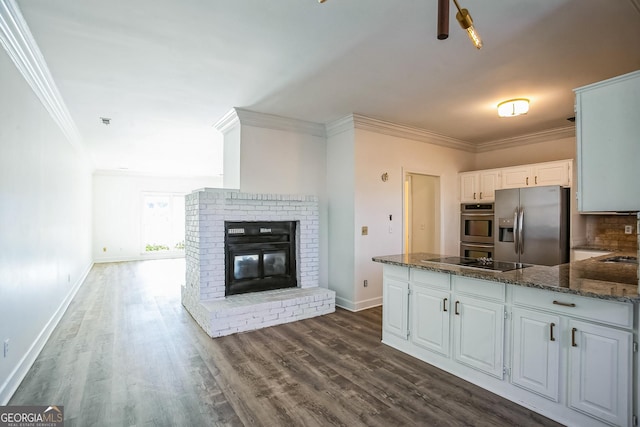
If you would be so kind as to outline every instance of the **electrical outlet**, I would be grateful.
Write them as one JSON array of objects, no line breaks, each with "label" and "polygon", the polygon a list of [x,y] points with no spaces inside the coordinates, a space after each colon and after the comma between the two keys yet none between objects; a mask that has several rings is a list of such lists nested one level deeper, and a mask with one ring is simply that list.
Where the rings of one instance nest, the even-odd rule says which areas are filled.
[{"label": "electrical outlet", "polygon": [[626,225],[624,229],[625,234],[632,234],[633,232],[633,226],[631,225]]},{"label": "electrical outlet", "polygon": [[368,287],[368,280],[365,279],[364,282],[364,287]]},{"label": "electrical outlet", "polygon": [[9,347],[9,339],[6,339],[4,342],[3,349],[3,353],[5,358],[8,357]]}]

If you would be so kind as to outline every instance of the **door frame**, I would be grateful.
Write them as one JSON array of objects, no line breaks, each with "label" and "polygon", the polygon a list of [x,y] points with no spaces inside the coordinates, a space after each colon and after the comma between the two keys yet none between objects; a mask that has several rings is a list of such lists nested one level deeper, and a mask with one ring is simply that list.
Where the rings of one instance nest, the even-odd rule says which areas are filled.
[{"label": "door frame", "polygon": [[409,253],[412,232],[411,219],[411,198],[409,192],[409,186],[407,178],[413,175],[422,175],[437,178],[437,195],[434,200],[435,205],[435,211],[437,212],[436,225],[436,230],[438,234],[435,240],[436,248],[434,248],[434,253],[441,253],[443,245],[443,226],[442,219],[443,215],[442,192],[442,176],[438,174],[429,171],[406,168],[402,167],[402,174],[401,188],[402,196],[402,221],[403,225],[402,242],[402,253]]}]

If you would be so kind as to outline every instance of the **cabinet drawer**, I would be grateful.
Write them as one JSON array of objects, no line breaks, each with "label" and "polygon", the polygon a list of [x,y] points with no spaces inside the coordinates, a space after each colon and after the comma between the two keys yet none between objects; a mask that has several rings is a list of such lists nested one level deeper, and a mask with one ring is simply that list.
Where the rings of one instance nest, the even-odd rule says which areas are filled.
[{"label": "cabinet drawer", "polygon": [[450,275],[447,273],[441,273],[416,269],[411,268],[410,271],[410,281],[418,283],[434,288],[450,290]]},{"label": "cabinet drawer", "polygon": [[505,284],[501,283],[453,275],[451,279],[454,292],[467,294],[500,301],[505,302]]},{"label": "cabinet drawer", "polygon": [[394,278],[400,280],[409,280],[409,267],[404,267],[392,265],[384,265],[383,270],[383,276],[388,277]]},{"label": "cabinet drawer", "polygon": [[586,297],[570,294],[550,291],[527,287],[513,286],[512,298],[514,304],[524,306],[537,308],[579,318],[605,323],[626,328],[632,328],[633,324],[633,309],[632,304]]}]

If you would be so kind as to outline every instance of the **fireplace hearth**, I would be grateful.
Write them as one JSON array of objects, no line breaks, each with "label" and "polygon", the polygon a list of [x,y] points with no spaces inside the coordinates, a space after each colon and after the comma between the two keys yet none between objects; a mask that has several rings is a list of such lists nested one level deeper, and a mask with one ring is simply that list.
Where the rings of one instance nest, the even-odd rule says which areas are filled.
[{"label": "fireplace hearth", "polygon": [[225,225],[225,296],[246,293],[288,288],[297,286],[296,272],[296,222],[292,221],[231,222],[227,221]]}]

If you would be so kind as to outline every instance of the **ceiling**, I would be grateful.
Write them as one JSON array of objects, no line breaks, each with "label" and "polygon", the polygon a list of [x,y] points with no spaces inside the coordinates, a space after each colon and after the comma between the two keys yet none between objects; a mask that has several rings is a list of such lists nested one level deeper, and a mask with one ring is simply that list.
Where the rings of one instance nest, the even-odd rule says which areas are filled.
[{"label": "ceiling", "polygon": [[[216,175],[222,173],[221,137],[212,125],[233,107],[325,124],[353,113],[419,128],[476,145],[572,125],[566,118],[573,116],[573,88],[640,69],[640,0],[460,0],[461,6],[469,9],[485,47],[476,51],[454,18],[455,8],[451,3],[449,39],[436,40],[437,0],[329,0],[321,5],[315,0],[109,0],[17,0],[19,6],[97,169],[116,170],[173,175]],[[498,119],[495,108],[499,101],[523,96],[531,100],[530,112],[526,116]],[[111,124],[104,126],[99,117],[111,118]]]}]

